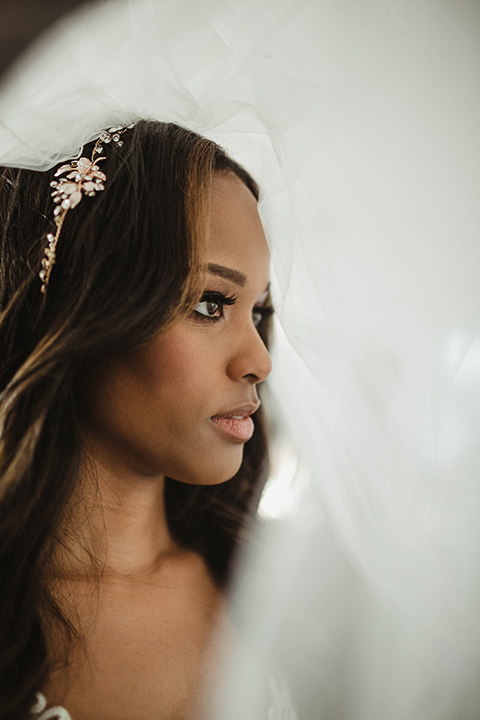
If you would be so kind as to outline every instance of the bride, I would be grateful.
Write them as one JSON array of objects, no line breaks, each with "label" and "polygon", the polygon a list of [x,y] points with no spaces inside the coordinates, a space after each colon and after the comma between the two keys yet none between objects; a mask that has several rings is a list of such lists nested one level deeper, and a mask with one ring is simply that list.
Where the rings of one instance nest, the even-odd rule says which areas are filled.
[{"label": "bride", "polygon": [[[282,510],[293,522],[271,522],[272,538],[262,539],[232,598],[237,634],[225,627],[231,646],[242,636],[230,665],[220,720],[274,720],[292,715],[281,687],[265,680],[272,666],[282,671],[301,720],[427,720],[478,719],[480,705],[478,639],[480,545],[478,527],[480,306],[478,302],[480,155],[478,138],[479,6],[466,0],[413,3],[408,0],[279,0],[278,4],[253,0],[109,0],[54,28],[11,74],[0,93],[0,165],[27,169],[21,191],[14,170],[4,176],[2,291],[18,308],[13,330],[2,336],[5,382],[9,384],[29,353],[39,352],[3,401],[12,414],[5,426],[7,480],[1,502],[18,504],[2,516],[4,602],[8,605],[0,715],[11,718],[11,701],[21,683],[24,716],[39,690],[75,715],[74,697],[64,690],[79,669],[83,685],[91,686],[99,660],[88,655],[110,603],[102,604],[126,556],[105,543],[126,500],[118,487],[108,496],[105,473],[113,474],[112,462],[100,456],[98,437],[116,411],[130,442],[108,435],[108,454],[124,458],[135,430],[150,425],[151,411],[128,417],[129,399],[146,375],[131,377],[113,361],[128,357],[200,314],[215,315],[221,299],[223,318],[194,321],[195,335],[211,349],[202,377],[207,384],[223,356],[210,341],[242,304],[242,287],[222,288],[227,298],[202,297],[206,290],[176,254],[177,243],[163,256],[154,241],[178,205],[162,205],[181,179],[148,144],[136,173],[127,168],[137,128],[104,146],[92,184],[100,190],[67,212],[58,238],[50,191],[61,204],[71,200],[47,185],[67,177],[72,158],[89,158],[102,129],[147,117],[178,124],[219,142],[257,179],[263,191],[258,207],[271,252],[271,292],[276,311],[268,401],[275,404],[275,431],[287,439],[283,460],[272,466],[279,485],[292,484]],[[263,480],[261,421],[257,411],[253,438],[244,444],[243,466],[256,488],[238,477],[203,489],[166,478],[164,496],[167,525],[172,541],[225,575],[211,581],[221,594],[207,601],[223,623],[223,591],[237,546],[249,544],[238,511],[255,505]],[[43,492],[46,475],[31,474],[26,493],[12,468],[28,474],[28,456],[35,465],[46,462],[53,489]],[[132,286],[159,300],[155,313],[128,325],[141,298]],[[218,654],[213,621],[204,656],[206,689]],[[72,590],[80,567],[90,571],[89,596]],[[20,626],[11,620],[41,603],[45,614]],[[120,691],[133,694],[147,675],[128,675]],[[189,372],[185,392],[194,408],[201,397]],[[240,407],[221,402],[207,409],[207,419]],[[32,559],[43,572],[30,577],[34,585],[19,586]],[[135,199],[130,211],[121,198],[127,182]],[[49,679],[36,673],[48,658],[52,664]],[[132,226],[151,228],[139,244]],[[97,314],[111,312],[109,325],[96,323]],[[71,414],[82,419],[80,445]],[[211,458],[195,461],[195,473],[203,472]],[[90,277],[100,260],[108,273]],[[84,231],[79,243],[70,241],[78,225]],[[116,182],[116,169],[125,168],[125,183]],[[248,322],[259,322],[250,300]],[[48,649],[38,628],[50,629]],[[110,662],[115,653],[97,637]],[[26,531],[18,547],[19,516]],[[181,352],[168,357],[173,372]],[[148,357],[149,379],[158,366]],[[25,191],[31,200],[15,211]],[[269,693],[277,699],[266,714]],[[68,165],[56,178],[51,168]],[[150,435],[135,439],[143,448]]]},{"label": "bride", "polygon": [[[10,579],[0,602],[2,628],[1,717],[24,719],[39,690],[51,705],[64,707],[74,720],[97,718],[145,719],[206,717],[210,685],[218,654],[217,630],[233,632],[225,622],[224,595],[236,546],[245,535],[245,516],[255,510],[265,477],[267,444],[258,391],[272,368],[266,344],[271,307],[269,296],[269,251],[257,210],[258,189],[253,179],[216,144],[174,124],[140,121],[132,127],[112,129],[83,150],[82,158],[45,173],[3,168],[0,191],[2,227],[1,410],[1,577]],[[39,695],[37,712],[46,705]]]}]

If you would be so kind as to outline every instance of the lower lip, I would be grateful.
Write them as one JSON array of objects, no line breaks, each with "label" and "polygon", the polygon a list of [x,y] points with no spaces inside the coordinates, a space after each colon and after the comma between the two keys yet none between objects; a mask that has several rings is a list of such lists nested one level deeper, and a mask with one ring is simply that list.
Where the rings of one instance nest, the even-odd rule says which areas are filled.
[{"label": "lower lip", "polygon": [[252,436],[254,432],[254,425],[252,417],[248,416],[240,419],[231,417],[211,417],[212,420],[218,428],[220,430],[226,435],[233,439],[243,442],[248,441]]}]

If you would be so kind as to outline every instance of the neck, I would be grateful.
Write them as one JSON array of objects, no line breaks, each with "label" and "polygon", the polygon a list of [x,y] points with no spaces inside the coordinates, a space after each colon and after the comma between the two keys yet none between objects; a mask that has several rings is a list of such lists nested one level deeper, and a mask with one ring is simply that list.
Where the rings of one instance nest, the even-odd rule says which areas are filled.
[{"label": "neck", "polygon": [[93,438],[89,438],[88,449],[88,459],[80,473],[78,485],[64,523],[65,546],[68,552],[62,558],[61,567],[66,567],[68,574],[89,573],[88,568],[92,569],[92,562],[102,568],[102,575],[137,577],[152,575],[167,557],[171,557],[179,550],[170,533],[167,522],[164,498],[165,477],[161,475],[146,475],[132,469],[105,454]]}]

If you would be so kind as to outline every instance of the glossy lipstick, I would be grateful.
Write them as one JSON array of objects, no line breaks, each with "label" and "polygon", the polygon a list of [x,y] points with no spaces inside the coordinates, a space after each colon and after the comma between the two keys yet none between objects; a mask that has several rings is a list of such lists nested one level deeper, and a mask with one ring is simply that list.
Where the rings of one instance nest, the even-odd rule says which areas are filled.
[{"label": "glossy lipstick", "polygon": [[250,416],[258,409],[259,404],[254,405],[250,405],[239,408],[216,415],[211,418],[217,429],[224,434],[234,440],[241,442],[246,442],[252,437],[254,430],[254,423]]}]

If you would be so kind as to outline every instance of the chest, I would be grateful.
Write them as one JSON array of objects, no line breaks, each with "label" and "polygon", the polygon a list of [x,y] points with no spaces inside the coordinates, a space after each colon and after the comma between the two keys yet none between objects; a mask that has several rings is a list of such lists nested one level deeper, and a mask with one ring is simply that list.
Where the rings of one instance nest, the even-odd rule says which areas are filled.
[{"label": "chest", "polygon": [[122,587],[103,587],[98,598],[80,595],[77,599],[78,621],[84,642],[71,653],[69,666],[58,670],[45,690],[50,704],[60,704],[68,710],[74,720],[160,720],[184,720],[208,717],[208,699],[211,693],[211,685],[219,655],[219,629],[224,623],[224,615],[220,608],[218,591],[203,592],[201,597],[184,587],[132,583]]}]

